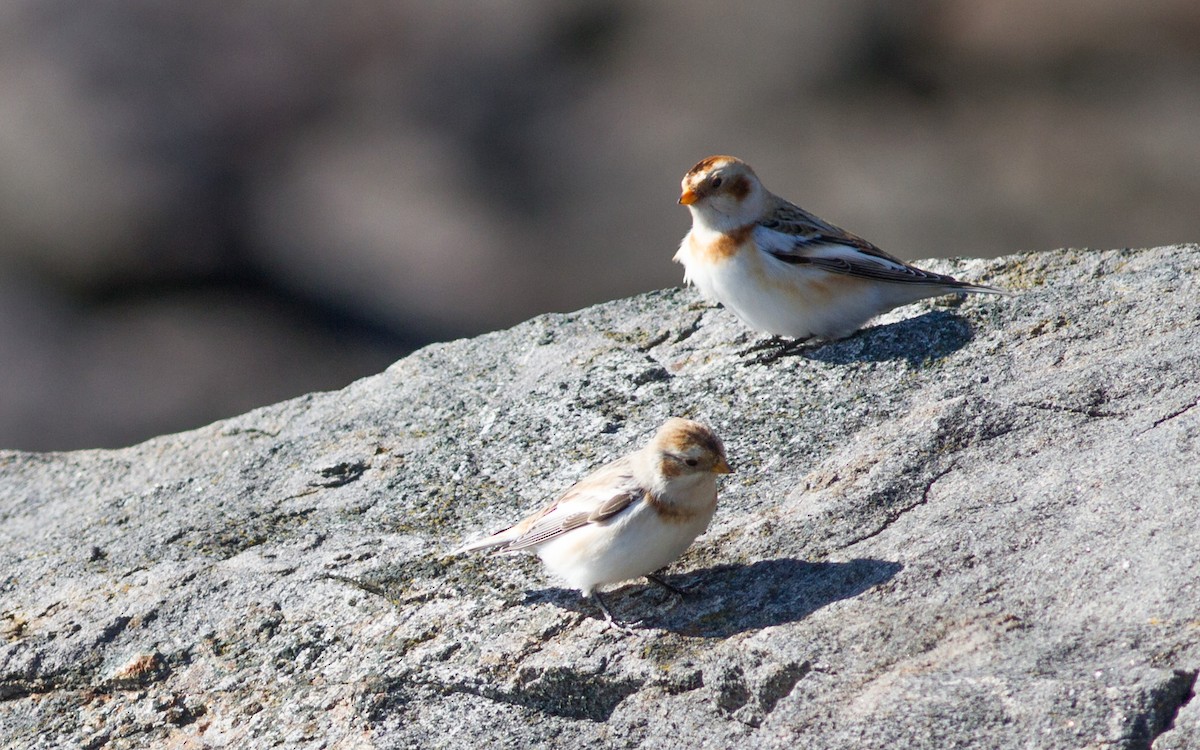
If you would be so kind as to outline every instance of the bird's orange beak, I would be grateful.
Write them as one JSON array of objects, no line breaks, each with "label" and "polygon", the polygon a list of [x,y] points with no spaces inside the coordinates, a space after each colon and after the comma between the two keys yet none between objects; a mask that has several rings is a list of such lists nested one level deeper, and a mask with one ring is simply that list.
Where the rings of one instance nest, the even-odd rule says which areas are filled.
[{"label": "bird's orange beak", "polygon": [[698,193],[690,189],[685,189],[681,195],[678,201],[679,204],[689,206],[699,200],[700,196]]},{"label": "bird's orange beak", "polygon": [[732,474],[734,471],[725,458],[721,458],[713,468],[713,472],[719,474]]}]

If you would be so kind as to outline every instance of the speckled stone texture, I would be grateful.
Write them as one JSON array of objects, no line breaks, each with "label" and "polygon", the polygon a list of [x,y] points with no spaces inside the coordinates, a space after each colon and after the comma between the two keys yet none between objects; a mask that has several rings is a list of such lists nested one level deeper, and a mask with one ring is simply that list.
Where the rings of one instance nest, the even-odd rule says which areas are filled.
[{"label": "speckled stone texture", "polygon": [[[4,748],[803,747],[1189,748],[1200,739],[1195,683],[1200,664],[1200,468],[1200,247],[1189,245],[1142,250],[1074,250],[924,265],[1016,291],[1010,298],[947,298],[897,310],[846,341],[805,346],[772,359],[729,312],[702,304],[691,291],[669,290],[533,320],[501,333],[431,346],[339,392],[314,394],[124,450],[0,455],[0,743]],[[633,637],[605,626],[590,605],[546,575],[532,558],[443,557],[462,538],[512,522],[597,465],[641,443],[670,414],[704,419],[722,434],[737,473],[722,480],[721,507],[711,528],[669,572],[670,581],[694,590],[683,600],[637,582],[608,598],[620,616],[646,621]]]}]

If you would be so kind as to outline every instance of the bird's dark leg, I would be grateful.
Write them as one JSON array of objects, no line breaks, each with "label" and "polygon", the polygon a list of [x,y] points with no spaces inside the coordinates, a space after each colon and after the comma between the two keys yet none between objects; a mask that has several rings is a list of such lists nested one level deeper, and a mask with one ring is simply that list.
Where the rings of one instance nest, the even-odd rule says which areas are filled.
[{"label": "bird's dark leg", "polygon": [[648,574],[644,577],[649,581],[660,586],[681,597],[687,596],[691,591],[671,584],[661,577],[655,574]]},{"label": "bird's dark leg", "polygon": [[808,337],[797,339],[787,339],[776,335],[760,341],[738,352],[738,356],[745,356],[757,352],[761,352],[747,362],[746,364],[766,364],[777,360],[785,356],[798,354],[804,344],[810,341],[812,337]]},{"label": "bird's dark leg", "polygon": [[756,341],[746,348],[739,351],[737,355],[742,356],[766,349],[775,349],[786,345],[787,341],[778,335],[772,335],[770,337]]},{"label": "bird's dark leg", "polygon": [[639,623],[627,624],[623,623],[614,616],[598,592],[594,591],[589,595],[595,602],[604,615],[605,620],[608,624],[629,635],[635,634],[635,626]]}]

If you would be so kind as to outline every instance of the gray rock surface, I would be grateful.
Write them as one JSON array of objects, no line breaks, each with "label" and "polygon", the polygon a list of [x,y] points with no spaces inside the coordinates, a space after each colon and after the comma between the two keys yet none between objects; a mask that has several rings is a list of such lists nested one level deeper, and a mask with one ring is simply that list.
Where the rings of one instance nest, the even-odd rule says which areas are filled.
[{"label": "gray rock surface", "polygon": [[[932,302],[895,311],[854,337],[760,363],[741,351],[758,341],[726,311],[703,305],[691,291],[670,290],[529,321],[508,331],[431,346],[339,392],[314,394],[123,450],[0,455],[0,740],[4,748],[238,747],[891,747],[1183,748],[1200,746],[1200,702],[1192,700],[1200,658],[1200,469],[1200,248],[1193,245],[1133,251],[1063,251],[928,266],[1016,290],[1014,298]],[[682,601],[635,582],[609,597],[618,613],[647,623],[634,637],[606,628],[589,605],[545,575],[533,558],[442,557],[463,537],[510,522],[596,465],[637,445],[672,413],[706,420],[722,434],[738,473],[723,480],[721,507],[712,527],[670,572],[673,582],[696,589]]]}]

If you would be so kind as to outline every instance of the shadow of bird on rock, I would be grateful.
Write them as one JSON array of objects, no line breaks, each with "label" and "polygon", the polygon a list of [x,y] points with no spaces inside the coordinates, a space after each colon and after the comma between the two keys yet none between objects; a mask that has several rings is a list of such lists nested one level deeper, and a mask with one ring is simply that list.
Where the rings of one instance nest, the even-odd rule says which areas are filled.
[{"label": "shadow of bird on rock", "polygon": [[[856,559],[846,562],[808,562],[786,557],[752,563],[723,565],[668,577],[669,582],[688,591],[682,598],[649,583],[632,585],[608,593],[606,600],[619,618],[640,622],[642,627],[669,631],[692,637],[717,638],[800,620],[815,611],[834,602],[854,597],[892,578],[903,566],[896,562],[872,559]],[[600,615],[593,603],[581,598],[576,591],[558,588],[533,591],[525,599],[526,604],[546,602],[591,616]]]},{"label": "shadow of bird on rock", "polygon": [[[773,354],[763,355],[750,360],[750,364],[765,363],[788,357],[798,357],[833,364],[845,365],[855,362],[878,362],[904,360],[910,368],[916,369],[961,349],[974,338],[974,330],[969,321],[956,312],[945,310],[933,310],[917,316],[892,323],[867,327],[847,338],[826,342],[782,342]],[[769,339],[756,345],[752,351],[776,345]]]}]

